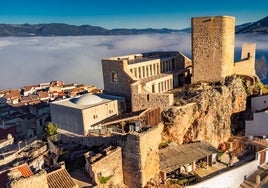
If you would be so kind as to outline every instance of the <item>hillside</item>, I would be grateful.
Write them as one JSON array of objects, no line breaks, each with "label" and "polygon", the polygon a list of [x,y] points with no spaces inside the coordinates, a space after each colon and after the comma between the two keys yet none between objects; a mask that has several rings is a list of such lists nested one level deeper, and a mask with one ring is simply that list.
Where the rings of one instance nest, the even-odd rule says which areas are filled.
[{"label": "hillside", "polygon": [[183,88],[183,92],[179,92],[176,97],[176,101],[174,105],[162,113],[162,117],[164,124],[164,128],[163,137],[164,141],[172,141],[178,143],[178,144],[194,142],[200,140],[205,140],[217,148],[220,143],[227,141],[232,135],[236,135],[243,134],[244,128],[244,122],[242,117],[246,117],[244,112],[247,108],[247,97],[259,90],[253,83],[246,85],[244,84],[248,77],[238,77],[232,76],[226,78],[225,82],[215,84],[199,84],[186,86]]},{"label": "hillside", "polygon": [[254,22],[246,27],[243,27],[235,32],[238,34],[241,33],[268,33],[268,16],[264,18],[255,22]]}]

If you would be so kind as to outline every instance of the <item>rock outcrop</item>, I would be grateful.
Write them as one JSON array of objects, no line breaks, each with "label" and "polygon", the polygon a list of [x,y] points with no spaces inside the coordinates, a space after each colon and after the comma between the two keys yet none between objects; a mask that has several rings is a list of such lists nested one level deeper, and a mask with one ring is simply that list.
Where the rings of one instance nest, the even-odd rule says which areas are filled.
[{"label": "rock outcrop", "polygon": [[163,121],[165,125],[163,133],[163,141],[173,141],[179,144],[187,143],[201,140],[206,141],[216,147],[221,143],[228,140],[235,131],[233,128],[237,127],[236,122],[238,115],[242,112],[246,110],[247,104],[247,99],[248,95],[251,95],[254,89],[255,82],[256,78],[230,76],[226,78],[223,82],[213,83],[204,83],[186,86],[186,87],[176,94],[175,104],[170,108],[162,113]]}]

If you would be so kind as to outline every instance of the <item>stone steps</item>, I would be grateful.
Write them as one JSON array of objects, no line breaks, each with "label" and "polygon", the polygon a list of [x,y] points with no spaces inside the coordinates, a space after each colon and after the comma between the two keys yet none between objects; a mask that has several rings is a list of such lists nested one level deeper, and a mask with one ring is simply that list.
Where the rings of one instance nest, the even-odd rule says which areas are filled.
[{"label": "stone steps", "polygon": [[257,184],[246,180],[240,185],[240,188],[257,188],[258,187]]}]

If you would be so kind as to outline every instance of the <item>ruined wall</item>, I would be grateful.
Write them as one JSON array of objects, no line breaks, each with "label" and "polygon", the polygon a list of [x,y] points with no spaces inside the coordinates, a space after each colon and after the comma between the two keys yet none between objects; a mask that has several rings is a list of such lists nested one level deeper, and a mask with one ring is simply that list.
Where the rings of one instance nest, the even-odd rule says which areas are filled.
[{"label": "ruined wall", "polygon": [[77,136],[69,134],[63,133],[65,134],[61,133],[60,134],[59,140],[64,143],[74,143],[88,146],[89,148],[95,146],[108,146],[112,143],[115,143],[116,138],[112,136],[104,137],[106,136]]},{"label": "ruined wall", "polygon": [[193,75],[192,82],[195,83],[203,81],[208,82],[214,82],[219,81],[228,76],[233,74],[234,58],[235,27],[235,18],[227,16],[223,16],[219,17],[202,17],[192,18],[192,51],[193,71]]},{"label": "ruined wall", "polygon": [[[122,159],[122,153],[121,148],[117,148],[117,149],[108,155],[96,162],[92,164],[91,163],[91,167],[92,173],[93,171],[95,175],[94,180],[96,184],[104,188],[105,187],[121,187],[124,183],[123,179],[123,175],[122,164],[123,166]],[[106,183],[102,182],[101,183],[101,178],[109,178],[107,177],[111,177]]]},{"label": "ruined wall", "polygon": [[151,129],[151,130],[144,133],[141,133],[140,138],[140,146],[141,162],[142,182],[142,186],[145,186],[145,184],[157,175],[160,169],[160,161],[158,151],[159,144],[161,143],[162,137],[161,139],[161,135],[163,128],[163,124],[161,123],[156,127]]},{"label": "ruined wall", "polygon": [[39,173],[35,174],[32,176],[25,178],[23,178],[23,177],[17,180],[11,182],[7,187],[10,188],[20,188],[24,187],[31,188],[37,188],[35,187],[42,188],[48,188],[47,175],[48,174],[44,171],[40,171]]},{"label": "ruined wall", "polygon": [[132,111],[137,111],[143,109],[150,108],[159,107],[162,109],[164,109],[168,107],[173,104],[174,100],[174,97],[172,93],[161,93],[163,94],[158,93],[142,94],[138,92],[138,84],[132,84],[131,90],[132,92]]},{"label": "ruined wall", "polygon": [[253,44],[246,43],[242,45],[241,61],[235,63],[234,70],[234,74],[243,75],[255,76],[256,75],[255,70],[255,54],[256,44],[252,43]]},{"label": "ruined wall", "polygon": [[141,165],[140,155],[139,138],[138,134],[128,134],[126,137],[125,143],[122,145],[123,167],[124,182],[127,186],[132,187],[141,187],[142,185]]},{"label": "ruined wall", "polygon": [[226,80],[224,84],[220,85],[210,85],[206,84],[198,85],[192,85],[185,89],[182,93],[178,93],[176,97],[175,106],[163,112],[162,118],[165,124],[163,136],[164,140],[174,141],[180,144],[200,140],[205,140],[216,147],[222,142],[226,141],[231,137],[232,119],[236,114],[245,110],[246,106],[247,93],[244,87],[243,82],[240,78],[231,77]]},{"label": "ruined wall", "polygon": [[139,133],[128,134],[126,138],[125,143],[123,147],[123,166],[124,180],[126,185],[130,187],[143,187],[146,183],[148,181],[156,175],[159,171],[159,164],[158,147],[161,141],[161,133],[163,129],[163,125],[159,123],[159,125],[145,132],[139,134]]}]

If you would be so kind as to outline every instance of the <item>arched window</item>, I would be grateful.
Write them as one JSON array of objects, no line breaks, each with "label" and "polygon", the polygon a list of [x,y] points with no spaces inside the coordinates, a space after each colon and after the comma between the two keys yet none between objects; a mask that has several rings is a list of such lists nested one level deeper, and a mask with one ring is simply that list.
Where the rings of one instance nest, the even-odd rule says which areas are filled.
[{"label": "arched window", "polygon": [[118,79],[118,77],[116,73],[114,71],[113,73],[112,71],[111,76],[112,83],[117,83]]}]

